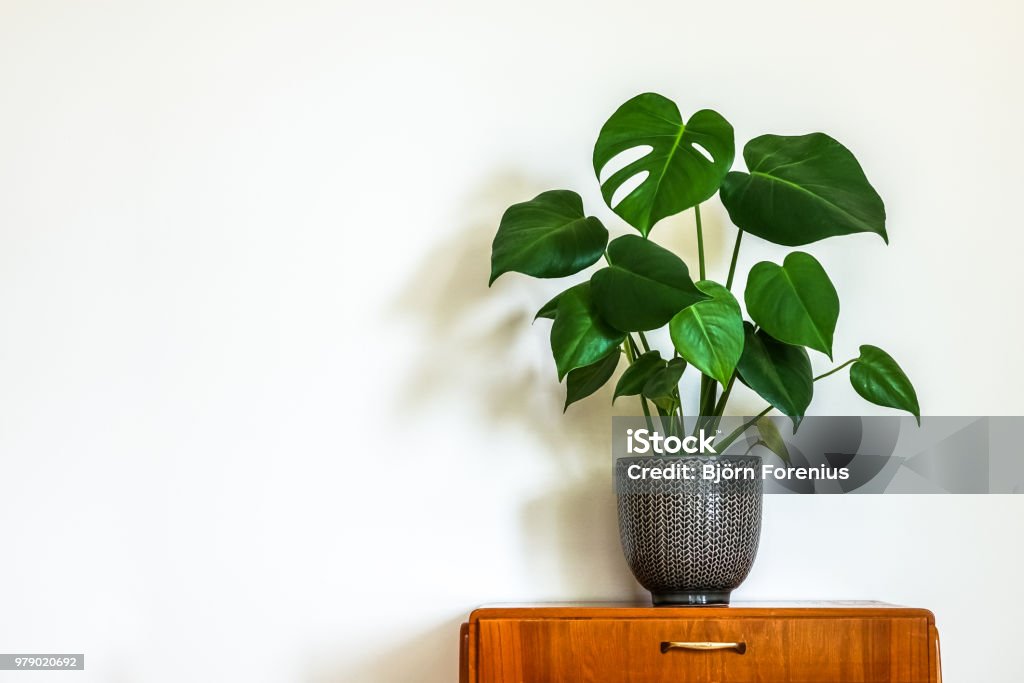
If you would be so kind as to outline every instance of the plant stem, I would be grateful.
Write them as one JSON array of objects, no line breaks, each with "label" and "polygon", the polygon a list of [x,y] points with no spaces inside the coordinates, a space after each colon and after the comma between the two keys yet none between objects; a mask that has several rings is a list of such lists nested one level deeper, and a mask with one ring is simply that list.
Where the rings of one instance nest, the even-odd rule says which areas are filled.
[{"label": "plant stem", "polygon": [[829,376],[841,370],[847,366],[855,362],[858,359],[856,358],[849,360],[845,362],[833,369],[820,375],[813,378],[813,381],[817,381],[824,378]]},{"label": "plant stem", "polygon": [[695,421],[693,433],[696,435],[698,431],[712,420],[716,401],[717,382],[708,376],[701,374],[697,419]]},{"label": "plant stem", "polygon": [[726,283],[726,288],[731,290],[735,274],[736,266],[742,238],[744,231],[740,229],[737,235],[732,255]]},{"label": "plant stem", "polygon": [[[644,414],[647,427],[651,432],[655,431],[647,399],[642,394],[639,396]],[[624,351],[630,364],[635,362],[637,355],[634,351],[634,343],[631,337],[627,335],[626,339],[623,344]]]},{"label": "plant stem", "polygon": [[730,395],[737,376],[735,371],[731,376],[720,398],[714,408],[713,413],[713,417],[710,423],[709,427],[711,431],[716,431],[721,422],[723,413]]},{"label": "plant stem", "polygon": [[751,426],[768,413],[772,408],[772,406],[768,406],[760,413],[743,424],[725,437],[721,443],[715,444],[716,448],[719,452],[723,452],[730,445]]},{"label": "plant stem", "polygon": [[712,378],[702,375],[701,380],[699,414],[703,417],[709,417],[713,414],[716,397],[716,389],[717,383]]},{"label": "plant stem", "polygon": [[633,354],[633,361],[641,355],[635,341],[633,340],[632,336],[627,334],[626,337],[626,341],[631,349]]},{"label": "plant stem", "polygon": [[647,340],[643,332],[638,330],[638,335],[645,352],[649,352],[651,350]]},{"label": "plant stem", "polygon": [[698,249],[699,267],[699,276],[701,280],[706,279],[705,254],[701,214],[699,204],[694,207],[695,211],[696,229]]},{"label": "plant stem", "polygon": [[644,414],[648,430],[651,432],[655,431],[651,415],[649,406],[646,398],[641,393],[640,398]]},{"label": "plant stem", "polygon": [[735,372],[734,372],[722,394],[714,410],[714,414],[717,418],[722,416],[737,376]]}]

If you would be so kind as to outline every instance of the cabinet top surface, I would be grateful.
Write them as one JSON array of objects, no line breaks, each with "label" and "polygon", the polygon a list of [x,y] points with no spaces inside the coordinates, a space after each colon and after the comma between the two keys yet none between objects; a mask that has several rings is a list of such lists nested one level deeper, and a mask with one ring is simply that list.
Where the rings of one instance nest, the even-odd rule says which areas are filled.
[{"label": "cabinet top surface", "polygon": [[735,602],[727,606],[654,607],[643,602],[536,603],[530,604],[497,604],[481,606],[471,614],[470,621],[489,619],[610,619],[616,618],[649,619],[697,618],[720,619],[751,617],[821,618],[825,617],[880,618],[927,618],[929,622],[935,623],[931,611],[872,601],[787,601],[783,602]]}]

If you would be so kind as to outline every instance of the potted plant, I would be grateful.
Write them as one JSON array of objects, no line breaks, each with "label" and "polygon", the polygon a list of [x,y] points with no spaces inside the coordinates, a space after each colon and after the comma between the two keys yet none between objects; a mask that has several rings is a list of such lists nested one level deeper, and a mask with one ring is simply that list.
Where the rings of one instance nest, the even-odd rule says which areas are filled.
[{"label": "potted plant", "polygon": [[[847,367],[854,390],[869,402],[921,416],[916,393],[905,373],[888,353],[873,345],[860,346],[860,355],[814,377],[808,350],[832,357],[834,332],[840,309],[837,290],[821,264],[809,252],[791,251],[781,263],[763,261],[751,267],[741,301],[732,291],[742,239],[745,234],[791,248],[854,233],[875,233],[887,243],[884,205],[850,150],[823,132],[795,136],[763,135],[750,140],[742,150],[746,170],[733,170],[735,146],[732,126],[717,112],[702,109],[684,121],[676,104],[661,95],[646,92],[625,102],[603,125],[594,148],[593,165],[607,206],[637,232],[612,238],[600,220],[585,213],[580,195],[568,190],[552,190],[506,209],[492,245],[490,284],[509,271],[541,278],[565,278],[604,261],[588,279],[568,287],[537,311],[537,317],[552,320],[550,339],[559,381],[566,381],[566,408],[608,383],[624,360],[626,366],[615,384],[613,399],[636,395],[649,429],[678,437],[715,435],[705,453],[666,456],[685,460],[710,458],[723,467],[754,469],[760,461],[736,441],[750,430],[754,441],[786,459],[785,444],[773,422],[763,418],[773,409],[790,418],[795,431],[812,401],[814,383]],[[626,473],[630,462],[620,458],[615,471],[619,505],[620,538],[633,573],[659,604],[704,604],[728,602],[730,591],[744,579],[754,559],[761,530],[761,477],[718,482],[701,479],[632,480]],[[700,205],[717,193],[737,229],[729,267],[723,282],[707,277]],[[659,220],[693,209],[698,257],[697,279],[682,258],[649,239]],[[766,400],[766,408],[726,434],[717,430],[737,380]],[[697,410],[685,412],[679,385],[688,381],[699,383]],[[667,326],[673,348],[664,354],[648,341],[647,333]]]}]

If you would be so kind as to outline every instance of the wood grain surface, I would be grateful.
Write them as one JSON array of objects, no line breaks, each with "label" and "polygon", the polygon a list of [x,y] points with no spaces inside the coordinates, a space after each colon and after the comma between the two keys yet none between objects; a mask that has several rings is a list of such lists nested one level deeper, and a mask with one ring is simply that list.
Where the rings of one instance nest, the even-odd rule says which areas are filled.
[{"label": "wood grain surface", "polygon": [[[873,603],[822,603],[818,602],[713,607],[659,608],[636,605],[581,605],[484,607],[474,612],[464,630],[460,679],[465,683],[785,683],[935,683],[940,680],[935,622],[930,611]],[[662,647],[662,643],[743,643],[742,648],[709,650]]]}]

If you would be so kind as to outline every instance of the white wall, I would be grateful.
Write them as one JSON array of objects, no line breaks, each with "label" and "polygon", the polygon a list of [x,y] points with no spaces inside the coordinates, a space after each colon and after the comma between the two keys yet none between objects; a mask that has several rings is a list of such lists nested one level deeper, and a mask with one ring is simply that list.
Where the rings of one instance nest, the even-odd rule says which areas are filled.
[{"label": "white wall", "polygon": [[[1023,414],[1020,296],[1022,118],[1020,5],[1010,0],[830,3],[811,0],[767,2],[260,2],[216,0],[70,2],[0,0],[0,651],[87,653],[87,671],[75,681],[253,681],[445,683],[455,680],[457,624],[475,604],[494,601],[628,598],[639,594],[619,553],[609,480],[607,395],[572,408],[564,418],[543,324],[528,319],[557,285],[509,275],[486,290],[489,244],[503,207],[549,187],[580,188],[595,213],[623,229],[600,204],[588,159],[599,124],[627,97],[651,89],[675,98],[686,112],[713,106],[733,121],[741,142],[763,132],[828,131],[854,149],[887,203],[891,246],[864,234],[812,248],[834,275],[843,300],[837,359],[869,341],[891,350],[915,380],[926,414]],[[737,598],[873,598],[932,608],[942,629],[947,681],[1017,681],[1024,497],[770,498],[760,559]],[[820,387],[816,413],[858,413],[864,407],[842,379]],[[692,254],[692,230],[686,217],[659,225],[654,237]],[[716,273],[723,269],[732,232],[708,241]],[[741,265],[783,253],[750,239]],[[724,221],[721,206],[708,206],[712,232]]]}]

